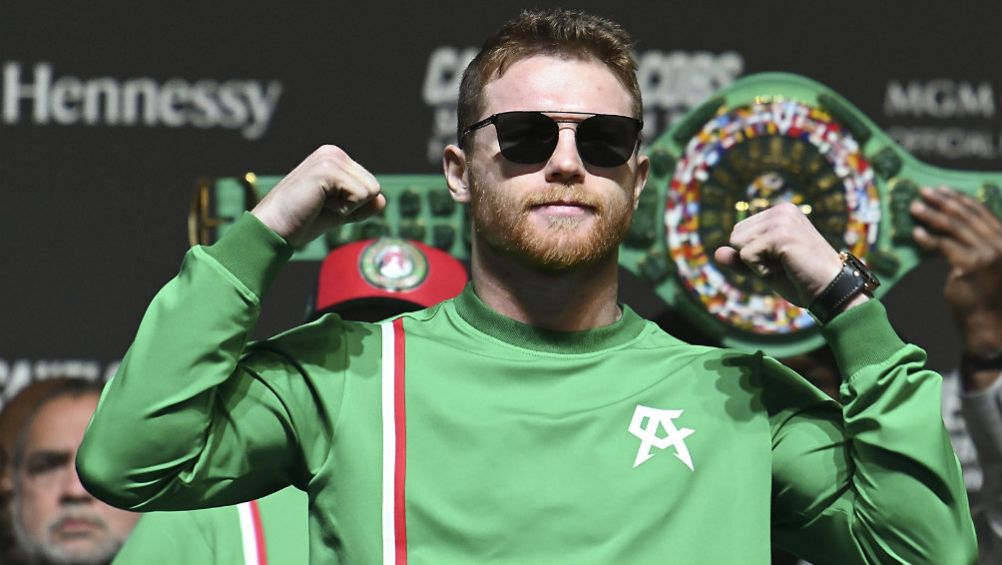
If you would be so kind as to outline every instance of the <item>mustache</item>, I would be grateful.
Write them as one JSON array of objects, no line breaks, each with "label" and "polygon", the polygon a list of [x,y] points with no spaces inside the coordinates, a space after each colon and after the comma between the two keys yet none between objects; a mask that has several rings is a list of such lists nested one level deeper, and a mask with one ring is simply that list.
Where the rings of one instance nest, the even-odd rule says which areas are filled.
[{"label": "mustache", "polygon": [[603,210],[603,204],[601,200],[593,195],[589,194],[584,188],[576,185],[559,185],[530,193],[522,202],[526,209],[538,206],[558,202],[573,203],[595,209],[599,211]]}]

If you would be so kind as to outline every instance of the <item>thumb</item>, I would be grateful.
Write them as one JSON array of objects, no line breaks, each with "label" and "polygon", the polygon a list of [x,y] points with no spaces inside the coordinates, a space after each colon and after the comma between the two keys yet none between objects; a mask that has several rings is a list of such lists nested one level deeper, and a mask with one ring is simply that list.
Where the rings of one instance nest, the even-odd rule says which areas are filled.
[{"label": "thumb", "polygon": [[741,266],[742,262],[736,249],[727,245],[723,245],[715,250],[713,255],[715,260],[721,265],[734,268]]},{"label": "thumb", "polygon": [[387,201],[385,195],[380,193],[370,200],[367,201],[348,215],[345,219],[349,222],[354,222],[363,220],[378,213],[386,207]]}]

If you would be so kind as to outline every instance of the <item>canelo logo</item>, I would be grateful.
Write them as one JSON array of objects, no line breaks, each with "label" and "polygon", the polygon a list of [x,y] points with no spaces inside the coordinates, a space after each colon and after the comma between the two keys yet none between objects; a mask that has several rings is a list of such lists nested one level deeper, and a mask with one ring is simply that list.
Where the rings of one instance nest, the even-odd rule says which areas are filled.
[{"label": "canelo logo", "polygon": [[[683,440],[695,432],[688,428],[677,429],[673,421],[682,415],[683,410],[664,410],[638,405],[636,409],[628,431],[642,441],[633,466],[635,468],[653,457],[651,448],[665,449],[670,446],[675,446],[675,456],[685,464],[690,470],[694,471],[693,461]],[[659,436],[659,432],[662,427],[665,431],[665,436]]]}]

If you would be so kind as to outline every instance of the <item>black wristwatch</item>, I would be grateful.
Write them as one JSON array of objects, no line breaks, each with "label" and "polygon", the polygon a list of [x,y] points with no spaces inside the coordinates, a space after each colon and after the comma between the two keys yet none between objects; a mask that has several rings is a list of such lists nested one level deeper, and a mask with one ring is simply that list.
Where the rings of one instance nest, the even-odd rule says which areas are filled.
[{"label": "black wristwatch", "polygon": [[860,293],[865,293],[871,296],[880,283],[870,269],[859,259],[847,251],[841,251],[839,256],[843,264],[842,269],[823,291],[815,298],[808,308],[810,312],[821,324],[825,324],[837,315],[848,301]]}]

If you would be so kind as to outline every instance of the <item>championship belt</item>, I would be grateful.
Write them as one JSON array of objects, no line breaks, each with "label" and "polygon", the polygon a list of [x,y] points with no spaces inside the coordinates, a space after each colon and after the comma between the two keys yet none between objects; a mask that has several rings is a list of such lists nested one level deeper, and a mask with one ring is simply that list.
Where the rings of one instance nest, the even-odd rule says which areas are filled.
[{"label": "championship belt", "polygon": [[875,291],[879,297],[925,258],[910,236],[915,225],[908,209],[921,187],[944,185],[976,197],[1002,219],[1002,173],[952,171],[923,164],[905,151],[848,101],[819,83],[791,74],[770,73],[747,76],[721,91],[688,114],[653,143],[649,151],[652,173],[633,227],[634,242],[651,242],[648,250],[624,249],[625,260],[669,302],[725,346],[763,350],[778,357],[806,352],[822,344],[819,327],[809,313],[771,292],[759,278],[719,266],[712,258],[713,250],[727,243],[732,228],[738,221],[782,201],[797,205],[836,250],[845,250],[862,259],[884,283]]},{"label": "championship belt", "polygon": [[[620,255],[620,264],[644,280],[680,315],[723,346],[762,350],[773,356],[799,355],[824,343],[817,324],[809,313],[771,292],[760,279],[716,265],[712,251],[726,243],[735,223],[778,202],[797,204],[835,249],[846,250],[863,260],[880,278],[879,297],[925,258],[910,237],[914,224],[908,208],[921,187],[946,185],[976,197],[1002,219],[1002,173],[952,171],[927,165],[912,157],[847,100],[819,83],[792,74],[769,73],[748,76],[732,84],[683,117],[650,145],[651,174]],[[466,209],[453,203],[441,174],[431,175],[376,175],[389,204],[379,215],[358,223],[341,226],[296,252],[292,259],[321,261],[330,249],[361,238],[392,237],[416,240],[446,251],[461,259],[468,257],[470,230]],[[201,180],[189,216],[190,243],[212,243],[244,210],[248,210],[282,178],[248,173],[242,177]]]}]

